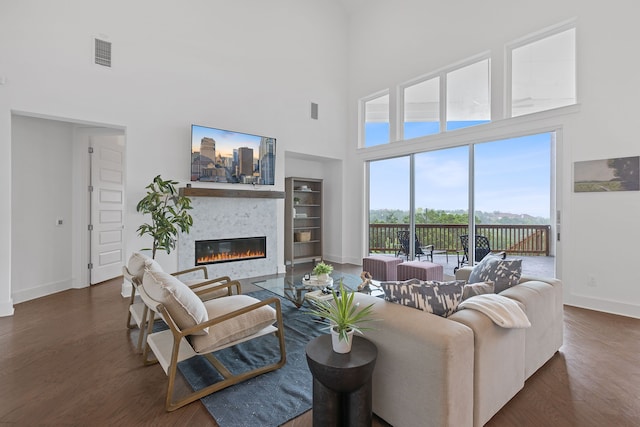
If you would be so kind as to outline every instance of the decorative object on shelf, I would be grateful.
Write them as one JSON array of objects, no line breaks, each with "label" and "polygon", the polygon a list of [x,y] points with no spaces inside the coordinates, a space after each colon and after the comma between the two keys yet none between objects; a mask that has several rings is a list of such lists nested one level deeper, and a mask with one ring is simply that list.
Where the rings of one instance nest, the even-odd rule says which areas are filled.
[{"label": "decorative object on shelf", "polygon": [[302,231],[300,232],[295,232],[294,234],[295,240],[293,241],[298,242],[306,242],[310,241],[311,237],[311,232],[309,231]]},{"label": "decorative object on shelf", "polygon": [[300,198],[296,197],[294,197],[294,204],[296,204],[296,205],[300,203]]},{"label": "decorative object on shelf", "polygon": [[319,283],[325,283],[329,281],[329,275],[333,270],[333,266],[332,266],[321,261],[314,267],[313,272],[316,276]]},{"label": "decorative object on shelf", "polygon": [[175,186],[179,182],[170,180],[163,180],[159,174],[146,188],[147,192],[146,196],[138,202],[136,208],[137,212],[151,215],[151,222],[140,225],[137,230],[139,236],[150,235],[153,240],[151,251],[151,257],[155,260],[156,250],[164,250],[168,255],[175,246],[179,228],[183,232],[188,233],[194,221],[188,211],[192,209],[190,197],[184,196],[179,196]]},{"label": "decorative object on shelf", "polygon": [[372,319],[373,309],[373,303],[359,310],[359,304],[355,303],[354,294],[345,288],[341,279],[338,292],[332,288],[332,300],[311,300],[313,308],[308,313],[322,318],[321,322],[327,324],[327,329],[331,330],[333,350],[338,353],[348,353],[351,349],[352,339],[354,333],[363,334],[363,330],[372,329],[362,325],[377,319]]}]

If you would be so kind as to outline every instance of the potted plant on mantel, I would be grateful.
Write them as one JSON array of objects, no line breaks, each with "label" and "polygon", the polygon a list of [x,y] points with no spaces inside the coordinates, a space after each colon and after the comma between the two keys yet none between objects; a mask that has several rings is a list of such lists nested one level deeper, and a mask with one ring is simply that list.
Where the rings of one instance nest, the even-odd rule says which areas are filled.
[{"label": "potted plant on mantel", "polygon": [[152,257],[155,260],[156,250],[162,250],[169,254],[175,247],[178,231],[188,232],[193,224],[193,220],[188,210],[192,209],[191,204],[191,199],[185,196],[180,196],[174,186],[179,182],[170,180],[163,180],[159,174],[146,188],[147,192],[146,196],[137,203],[136,211],[151,215],[151,223],[141,224],[137,230],[139,236],[149,235],[153,238]]},{"label": "potted plant on mantel", "polygon": [[347,290],[344,286],[342,280],[340,280],[339,291],[332,290],[332,299],[328,300],[311,300],[312,308],[308,313],[320,317],[330,331],[332,338],[332,347],[334,352],[341,353],[350,353],[353,335],[356,332],[363,335],[362,331],[370,328],[364,327],[363,324],[376,320],[372,318],[373,310],[373,303],[359,310],[359,303],[354,302],[354,293]]},{"label": "potted plant on mantel", "polygon": [[332,266],[321,261],[315,266],[312,272],[316,277],[318,283],[327,283],[329,280],[329,275],[333,270],[333,266]]}]

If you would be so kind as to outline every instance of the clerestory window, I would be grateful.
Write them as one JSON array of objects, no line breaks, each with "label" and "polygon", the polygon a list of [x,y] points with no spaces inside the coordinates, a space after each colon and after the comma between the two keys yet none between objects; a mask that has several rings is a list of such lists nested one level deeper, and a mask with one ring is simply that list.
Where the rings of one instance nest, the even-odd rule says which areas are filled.
[{"label": "clerestory window", "polygon": [[569,24],[517,42],[507,47],[507,62],[511,68],[510,101],[511,117],[515,117],[528,114],[576,104],[576,30],[573,24]]},{"label": "clerestory window", "polygon": [[364,121],[364,130],[362,139],[364,147],[369,147],[389,143],[390,139],[389,100],[388,92],[381,95],[376,95],[363,101],[362,106]]}]

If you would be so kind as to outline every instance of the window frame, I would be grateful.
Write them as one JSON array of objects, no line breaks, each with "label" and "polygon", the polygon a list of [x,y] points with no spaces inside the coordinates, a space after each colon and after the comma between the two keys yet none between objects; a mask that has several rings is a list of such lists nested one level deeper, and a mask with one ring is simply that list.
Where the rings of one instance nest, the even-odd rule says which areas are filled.
[{"label": "window frame", "polygon": [[[404,93],[407,88],[437,77],[439,78],[439,130],[438,134],[431,134],[413,138],[412,140],[454,131],[456,130],[447,130],[447,83],[449,74],[464,68],[486,60],[488,63],[489,78],[488,79],[488,98],[490,111],[492,111],[491,105],[492,101],[491,92],[491,51],[485,51],[478,54],[447,66],[404,82],[398,85],[397,94],[397,112],[395,117],[398,141],[404,141],[404,120],[405,110]],[[494,117],[490,117],[491,123]]]},{"label": "window frame", "polygon": [[369,148],[376,147],[376,145],[370,146],[366,146],[366,103],[384,96],[389,96],[389,109],[388,113],[389,121],[389,141],[385,144],[379,144],[382,145],[387,145],[393,141],[393,125],[394,117],[391,113],[391,91],[387,88],[362,98],[359,100],[358,111],[358,148]]},{"label": "window frame", "polygon": [[[574,18],[527,35],[506,44],[504,48],[504,95],[503,114],[504,118],[515,118],[527,115],[534,114],[561,108],[567,108],[579,104],[578,79],[578,54],[577,50],[578,36],[577,20]],[[574,83],[575,103],[569,105],[513,116],[513,102],[512,98],[513,78],[513,59],[512,54],[514,50],[545,39],[572,29],[575,31],[574,50],[574,56],[575,60],[574,69],[575,70]]]}]

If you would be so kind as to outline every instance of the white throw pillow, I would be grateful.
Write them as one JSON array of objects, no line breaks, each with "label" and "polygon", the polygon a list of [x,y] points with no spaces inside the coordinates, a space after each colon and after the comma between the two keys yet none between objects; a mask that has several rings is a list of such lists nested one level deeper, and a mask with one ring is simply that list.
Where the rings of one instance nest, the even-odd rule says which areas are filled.
[{"label": "white throw pillow", "polygon": [[[162,271],[154,271],[147,269],[144,274],[142,285],[145,291],[150,298],[164,306],[179,328],[183,330],[204,322],[208,320],[208,315],[204,304],[190,288],[170,274]],[[206,335],[208,331],[206,329],[193,335]]]},{"label": "white throw pillow", "polygon": [[138,283],[141,283],[143,278],[145,268],[145,264],[149,261],[153,261],[151,258],[139,252],[133,252],[128,261],[127,268],[129,272]]}]

